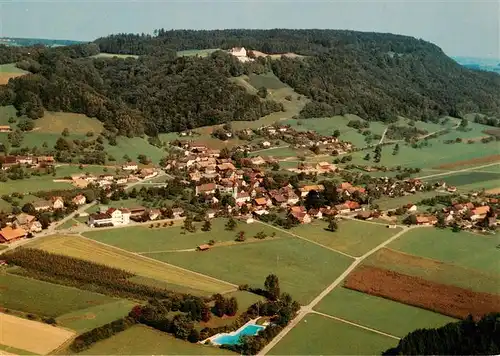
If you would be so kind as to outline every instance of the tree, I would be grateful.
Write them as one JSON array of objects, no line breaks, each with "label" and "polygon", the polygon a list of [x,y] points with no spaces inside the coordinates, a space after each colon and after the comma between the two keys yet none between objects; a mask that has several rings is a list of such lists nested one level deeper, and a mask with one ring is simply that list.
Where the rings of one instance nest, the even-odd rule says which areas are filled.
[{"label": "tree", "polygon": [[18,123],[18,128],[22,131],[32,131],[35,126],[35,124],[33,120],[29,119],[25,120],[24,120]]},{"label": "tree", "polygon": [[459,128],[462,130],[466,129],[468,126],[468,120],[464,118],[463,118],[460,123]]},{"label": "tree", "polygon": [[269,295],[272,300],[277,300],[279,297],[281,293],[280,294],[280,289],[279,280],[277,276],[273,274],[269,274],[266,278],[264,285],[265,289],[269,294]]},{"label": "tree", "polygon": [[374,161],[375,163],[379,163],[381,161],[381,157],[382,149],[381,145],[377,145],[374,150]]},{"label": "tree", "polygon": [[333,218],[329,220],[328,226],[328,230],[332,232],[336,232],[338,228],[338,225],[334,218]]},{"label": "tree", "polygon": [[201,229],[202,231],[207,232],[211,230],[211,222],[209,220],[205,220],[205,221]]},{"label": "tree", "polygon": [[231,216],[225,226],[226,230],[233,231],[234,231],[237,225],[236,221],[235,221]]},{"label": "tree", "polygon": [[215,245],[216,241],[215,243],[215,240],[212,239],[208,241],[208,245],[212,246]]},{"label": "tree", "polygon": [[194,226],[192,218],[189,216],[184,220],[183,229],[190,232],[194,232],[196,231],[196,227]]},{"label": "tree", "polygon": [[68,141],[62,137],[59,137],[56,142],[55,146],[53,147],[58,151],[70,151],[71,149],[71,147]]},{"label": "tree", "polygon": [[14,131],[9,133],[8,136],[8,140],[10,143],[12,147],[20,147],[24,138],[24,137],[21,131],[20,130],[16,130]]},{"label": "tree", "polygon": [[394,147],[392,155],[393,153],[393,155],[397,155],[399,152],[399,145],[397,142],[395,146]]},{"label": "tree", "polygon": [[443,213],[438,213],[437,216],[437,222],[435,226],[438,228],[442,229],[446,227],[446,223],[445,218]]},{"label": "tree", "polygon": [[224,297],[220,294],[215,294],[214,297],[214,301],[215,301],[213,309],[213,312],[216,316],[221,317],[226,313],[226,301]]},{"label": "tree", "polygon": [[238,310],[238,303],[236,298],[234,297],[230,297],[226,302],[226,309],[225,314],[229,316],[235,316]]},{"label": "tree", "polygon": [[242,242],[246,240],[245,233],[244,231],[240,231],[237,235],[236,239],[235,240],[235,241]]},{"label": "tree", "polygon": [[370,153],[368,153],[364,156],[364,160],[369,161],[371,157],[370,158]]},{"label": "tree", "polygon": [[32,215],[34,215],[36,214],[36,210],[32,203],[27,203],[25,204],[24,204],[21,210],[25,213]]},{"label": "tree", "polygon": [[69,129],[68,128],[64,128],[61,134],[62,136],[66,137],[70,135]]},{"label": "tree", "polygon": [[340,130],[336,129],[335,131],[334,129],[333,136],[333,137],[337,138],[340,137]]},{"label": "tree", "polygon": [[140,163],[144,165],[147,165],[152,162],[151,161],[147,156],[143,154],[139,154],[137,157],[137,158],[139,162]]},{"label": "tree", "polygon": [[262,231],[258,232],[254,237],[254,238],[259,239],[264,239],[266,238],[266,234]]},{"label": "tree", "polygon": [[219,158],[223,159],[227,159],[231,157],[231,153],[229,149],[226,147],[225,147],[221,149],[219,154]]},{"label": "tree", "polygon": [[258,96],[264,99],[268,96],[268,92],[267,88],[266,88],[263,86],[258,89],[257,94]]}]

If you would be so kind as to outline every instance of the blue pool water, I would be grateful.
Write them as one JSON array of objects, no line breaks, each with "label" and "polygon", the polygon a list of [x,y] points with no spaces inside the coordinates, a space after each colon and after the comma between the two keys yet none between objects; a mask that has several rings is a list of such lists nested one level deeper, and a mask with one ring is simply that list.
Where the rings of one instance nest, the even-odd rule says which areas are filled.
[{"label": "blue pool water", "polygon": [[233,335],[222,335],[214,339],[213,341],[218,344],[229,344],[234,345],[239,343],[240,337],[245,335],[249,335],[253,336],[258,334],[259,331],[265,328],[265,327],[258,325],[253,324],[249,324],[242,329],[237,333]]}]

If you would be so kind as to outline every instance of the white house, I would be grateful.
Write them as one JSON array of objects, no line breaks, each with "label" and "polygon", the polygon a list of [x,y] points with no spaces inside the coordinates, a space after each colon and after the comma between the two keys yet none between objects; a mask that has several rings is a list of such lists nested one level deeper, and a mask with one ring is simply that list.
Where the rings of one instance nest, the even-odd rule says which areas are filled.
[{"label": "white house", "polygon": [[72,199],[72,202],[76,205],[84,205],[86,202],[86,197],[84,195],[80,194],[76,196]]},{"label": "white house", "polygon": [[112,224],[112,226],[130,224],[130,216],[131,214],[129,210],[124,208],[120,209],[110,208],[104,213],[98,213],[89,215],[88,225],[92,227],[103,225]]},{"label": "white house", "polygon": [[247,52],[245,48],[243,47],[234,47],[228,52],[231,54],[236,57],[247,57]]},{"label": "white house", "polygon": [[138,165],[134,162],[130,162],[123,164],[122,167],[123,170],[136,170],[138,169]]},{"label": "white house", "polygon": [[62,198],[63,197],[52,197],[52,208],[55,209],[60,209],[64,208],[64,202]]}]

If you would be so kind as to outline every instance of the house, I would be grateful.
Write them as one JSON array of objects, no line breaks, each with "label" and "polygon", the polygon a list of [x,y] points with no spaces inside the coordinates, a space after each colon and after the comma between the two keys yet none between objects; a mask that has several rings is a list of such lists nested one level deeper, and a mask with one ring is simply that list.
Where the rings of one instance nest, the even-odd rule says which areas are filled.
[{"label": "house", "polygon": [[214,183],[209,183],[205,184],[201,184],[203,185],[196,186],[195,193],[196,191],[196,195],[205,194],[214,194],[216,190],[216,184]]},{"label": "house", "polygon": [[112,218],[110,214],[106,213],[103,213],[99,212],[101,213],[97,213],[91,214],[89,215],[88,224],[91,227],[108,226],[112,226],[113,224]]},{"label": "house", "polygon": [[16,216],[15,223],[18,227],[22,227],[25,228],[31,223],[34,221],[36,221],[36,217],[35,216],[24,213],[21,213]]},{"label": "house", "polygon": [[139,173],[139,177],[142,179],[147,179],[155,177],[158,173],[155,169],[151,168],[142,168]]},{"label": "house", "polygon": [[320,184],[321,185],[310,185],[299,188],[299,190],[301,193],[301,197],[303,197],[307,196],[309,192],[313,190],[319,192],[324,191],[324,186]]},{"label": "house", "polygon": [[247,192],[243,191],[241,192],[233,194],[233,198],[234,198],[237,204],[248,202],[251,200],[250,196]]},{"label": "house", "polygon": [[287,204],[287,198],[286,198],[281,194],[276,194],[272,196],[272,199],[275,205],[281,207],[285,207]]},{"label": "house", "polygon": [[124,184],[128,183],[129,179],[129,177],[127,176],[115,176],[114,179],[116,184]]},{"label": "house", "polygon": [[206,213],[206,217],[207,219],[211,219],[215,218],[215,216],[216,212],[213,210],[208,210]]},{"label": "house", "polygon": [[333,164],[326,162],[321,162],[316,165],[316,171],[317,169],[318,173],[322,173],[333,172],[337,170],[337,167]]},{"label": "house", "polygon": [[417,206],[414,204],[410,204],[412,203],[405,205],[404,208],[405,208],[407,212],[413,212],[417,211]]},{"label": "house", "polygon": [[0,230],[0,243],[10,243],[12,242],[20,239],[26,237],[27,233],[27,231],[22,228],[18,227],[6,226],[6,227]]},{"label": "house", "polygon": [[54,196],[56,197],[51,197],[52,207],[54,209],[60,209],[64,208],[64,202],[63,198],[59,196]]},{"label": "house", "polygon": [[196,249],[198,251],[205,251],[209,250],[211,246],[207,244],[201,244],[203,245],[199,245]]},{"label": "house", "polygon": [[291,216],[292,216],[301,224],[306,224],[311,223],[312,220],[310,215],[306,212],[300,211],[291,211]]},{"label": "house", "polygon": [[122,170],[130,171],[139,169],[137,163],[133,162],[129,162],[122,165]]},{"label": "house", "polygon": [[159,209],[150,209],[148,212],[149,219],[152,220],[156,220],[159,216],[160,218],[161,213]]},{"label": "house", "polygon": [[254,204],[257,206],[264,207],[272,205],[272,202],[268,199],[264,198],[266,197],[262,197],[260,198],[255,198],[254,200]]},{"label": "house", "polygon": [[323,218],[323,214],[321,210],[319,209],[310,209],[308,212],[308,214],[312,217],[317,219],[321,219]]},{"label": "house", "polygon": [[250,161],[252,165],[257,165],[257,166],[266,164],[266,161],[260,156],[256,156],[258,157],[254,157],[250,158]]},{"label": "house", "polygon": [[427,226],[434,225],[437,223],[437,219],[435,216],[431,216],[417,215],[416,218],[416,223],[419,225],[423,225]]},{"label": "house", "polygon": [[471,211],[472,214],[470,219],[473,221],[484,218],[489,211],[490,211],[490,207],[486,205],[484,206],[480,206],[472,210]]},{"label": "house", "polygon": [[129,224],[131,214],[130,210],[122,208],[123,209],[109,208],[106,212],[102,213],[102,212],[89,215],[88,225],[91,227],[105,226],[112,225],[112,226]]},{"label": "house", "polygon": [[229,52],[230,54],[236,57],[247,57],[247,52],[245,48],[243,47],[234,47],[229,50]]},{"label": "house", "polygon": [[72,201],[75,205],[84,205],[86,202],[86,197],[84,195],[80,194],[79,194],[73,198]]},{"label": "house", "polygon": [[265,148],[272,146],[270,145],[272,144],[268,141],[263,141],[262,143],[261,141],[261,146]]},{"label": "house", "polygon": [[457,191],[457,188],[455,186],[451,186],[447,188],[447,191],[453,193]]},{"label": "house", "polygon": [[24,164],[31,165],[33,164],[33,156],[16,156],[16,163],[20,164]]},{"label": "house", "polygon": [[299,198],[294,192],[289,192],[288,195],[287,199],[287,203],[290,205],[294,205],[298,203],[300,199]]},{"label": "house", "polygon": [[360,211],[362,212],[358,212],[358,214],[356,216],[357,219],[364,220],[371,220],[373,217],[373,215],[371,211]]},{"label": "house", "polygon": [[128,208],[129,213],[130,211],[131,216],[135,217],[142,216],[146,213],[146,208],[142,206],[138,205],[139,206],[136,206]]},{"label": "house", "polygon": [[339,204],[334,206],[335,210],[340,214],[345,214],[350,212],[351,211],[350,207],[346,204]]},{"label": "house", "polygon": [[12,131],[10,126],[8,125],[1,125],[0,128],[0,132],[10,132]]},{"label": "house", "polygon": [[359,211],[361,209],[361,205],[357,202],[348,200],[348,201],[345,202],[345,204],[350,210],[351,211]]},{"label": "house", "polygon": [[32,204],[34,207],[36,211],[43,211],[50,210],[52,207],[52,203],[48,201],[44,200],[40,200],[38,201],[34,201]]},{"label": "house", "polygon": [[182,215],[183,213],[184,215],[184,209],[182,208],[173,208],[172,210],[173,214],[173,218],[176,219],[180,219]]},{"label": "house", "polygon": [[53,156],[38,156],[36,159],[38,164],[45,164],[45,165],[49,164],[54,164],[55,162],[55,160]]}]

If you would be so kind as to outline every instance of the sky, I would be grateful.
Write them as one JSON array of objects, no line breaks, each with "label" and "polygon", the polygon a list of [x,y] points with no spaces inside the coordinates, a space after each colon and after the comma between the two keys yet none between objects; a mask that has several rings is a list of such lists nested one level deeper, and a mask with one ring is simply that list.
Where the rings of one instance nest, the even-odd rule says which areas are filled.
[{"label": "sky", "polygon": [[152,33],[155,28],[177,29],[272,28],[324,28],[397,33],[416,37],[435,43],[451,56],[466,56],[490,58],[500,58],[500,0],[401,0],[397,1],[379,0],[310,1],[298,0],[199,0],[195,1],[185,0],[120,0],[114,1],[92,0],[0,0],[0,37],[25,37],[82,40],[87,41],[114,33]]}]

